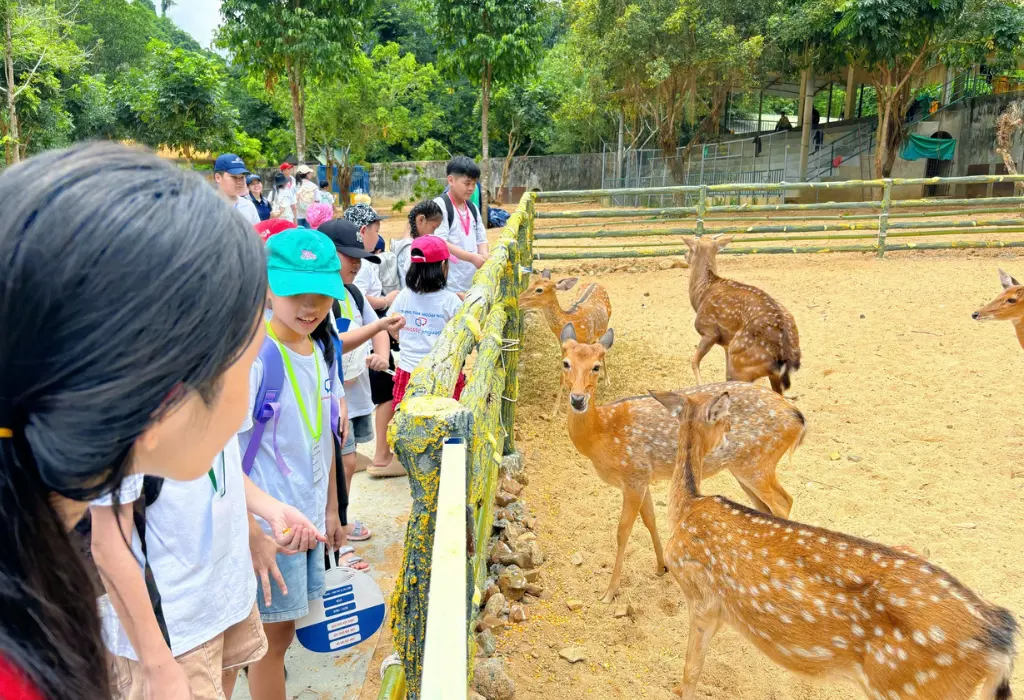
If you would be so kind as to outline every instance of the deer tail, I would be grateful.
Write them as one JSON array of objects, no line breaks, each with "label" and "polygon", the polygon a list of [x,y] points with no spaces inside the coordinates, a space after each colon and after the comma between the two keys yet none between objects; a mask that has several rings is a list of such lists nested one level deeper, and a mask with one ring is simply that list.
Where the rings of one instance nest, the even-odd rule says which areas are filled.
[{"label": "deer tail", "polygon": [[1018,624],[1010,612],[1002,608],[995,608],[990,612],[987,634],[987,645],[990,650],[1006,661],[993,673],[997,684],[991,697],[984,700],[1011,700],[1013,694],[1010,685],[1013,669],[1013,662],[1016,655],[1016,638],[1019,632]]}]

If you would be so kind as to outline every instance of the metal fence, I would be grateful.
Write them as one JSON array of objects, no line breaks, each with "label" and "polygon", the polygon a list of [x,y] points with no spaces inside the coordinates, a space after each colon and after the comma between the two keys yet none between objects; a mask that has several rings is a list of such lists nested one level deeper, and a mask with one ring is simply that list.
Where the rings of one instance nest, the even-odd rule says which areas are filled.
[{"label": "metal fence", "polygon": [[[448,324],[433,349],[412,374],[404,400],[389,428],[389,442],[409,475],[413,501],[406,534],[403,561],[391,600],[393,641],[400,663],[385,667],[379,699],[444,700],[465,696],[475,642],[471,627],[479,607],[477,591],[484,581],[499,464],[514,452],[513,427],[519,386],[517,368],[524,321],[517,299],[528,283],[534,216],[534,195],[526,194],[509,221],[489,259],[477,273],[461,310]],[[460,402],[450,398],[467,357],[475,350],[477,356]]]},{"label": "metal fence", "polygon": [[[671,196],[682,204],[661,209],[608,207],[587,210],[541,211],[536,214],[539,220],[557,220],[556,224],[535,230],[534,260],[679,256],[687,251],[679,237],[688,235],[731,234],[738,242],[722,252],[732,254],[810,253],[836,251],[876,252],[880,258],[888,251],[918,249],[1024,247],[1023,197],[1018,183],[1014,196],[967,199],[893,199],[894,188],[983,184],[1003,182],[1024,183],[1024,175],[988,175],[962,177],[864,180],[763,184],[734,183],[709,185],[538,193],[538,201],[593,199],[611,203],[630,197]],[[874,201],[794,203],[732,203],[740,196],[751,192],[790,193],[813,193],[820,198],[844,188],[876,192]],[[953,235],[970,236],[964,240],[941,240]]]}]

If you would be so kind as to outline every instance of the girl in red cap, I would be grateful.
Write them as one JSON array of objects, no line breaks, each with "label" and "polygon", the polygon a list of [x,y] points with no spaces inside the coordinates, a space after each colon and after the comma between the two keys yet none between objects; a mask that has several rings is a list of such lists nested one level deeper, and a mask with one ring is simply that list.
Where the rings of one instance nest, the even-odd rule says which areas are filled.
[{"label": "girl in red cap", "polygon": [[[389,315],[402,315],[405,319],[405,325],[399,332],[398,337],[401,350],[394,378],[393,398],[396,411],[404,396],[411,373],[419,363],[432,349],[448,321],[456,314],[463,302],[457,294],[447,289],[449,250],[444,240],[433,236],[424,236],[414,240],[410,248],[410,267],[406,279],[406,285],[393,302]],[[458,399],[465,385],[465,375],[460,373],[454,392],[454,398]]]}]

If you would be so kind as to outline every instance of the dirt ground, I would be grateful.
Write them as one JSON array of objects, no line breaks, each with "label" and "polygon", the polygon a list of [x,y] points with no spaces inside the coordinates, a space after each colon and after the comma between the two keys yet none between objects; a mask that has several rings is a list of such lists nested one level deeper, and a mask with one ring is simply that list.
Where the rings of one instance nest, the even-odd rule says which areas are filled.
[{"label": "dirt ground", "polygon": [[[885,260],[858,254],[722,257],[720,273],[762,287],[790,309],[798,323],[804,360],[790,393],[807,417],[810,432],[791,465],[780,463],[779,479],[795,499],[793,519],[886,543],[906,545],[929,557],[992,602],[1024,614],[1024,534],[1018,524],[1024,478],[1010,478],[1021,466],[1021,350],[1009,323],[971,321],[970,312],[1000,292],[996,269],[1024,275],[1024,262],[1012,251],[890,253]],[[525,452],[530,483],[523,496],[539,518],[540,542],[548,556],[541,582],[554,596],[531,607],[531,620],[500,634],[498,654],[506,658],[520,698],[671,698],[670,690],[681,678],[687,628],[685,601],[671,578],[655,578],[651,539],[638,521],[629,544],[618,602],[632,602],[637,618],[613,619],[613,608],[599,603],[613,562],[620,494],[603,483],[568,440],[564,417],[546,421],[561,367],[557,342],[536,316],[528,327],[518,420],[519,446]],[[687,293],[688,270],[659,270],[653,261],[648,270],[581,278],[606,285],[612,300],[616,344],[608,355],[613,387],[601,389],[601,401],[693,384],[689,360],[697,340]],[[756,700],[853,700],[862,696],[850,685],[808,682],[778,668],[732,630],[723,630],[714,640],[700,685],[699,696]],[[703,489],[745,502],[736,482],[726,471],[706,482]],[[724,353],[715,348],[702,364],[706,380],[724,380]],[[667,481],[654,485],[660,531],[667,538]],[[572,666],[557,656],[560,648],[577,645],[587,648],[587,660]],[[566,599],[585,601],[579,613],[567,610]],[[1024,688],[1024,666],[1017,666],[1016,685]],[[575,551],[583,554],[582,567],[569,563]]]}]

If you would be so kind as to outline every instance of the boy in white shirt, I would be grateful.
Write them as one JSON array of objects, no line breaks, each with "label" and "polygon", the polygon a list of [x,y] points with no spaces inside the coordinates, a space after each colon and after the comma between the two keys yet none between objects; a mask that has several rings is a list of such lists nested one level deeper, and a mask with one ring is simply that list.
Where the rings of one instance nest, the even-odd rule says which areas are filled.
[{"label": "boy in white shirt", "polygon": [[485,262],[489,254],[485,223],[478,208],[470,201],[481,173],[479,166],[471,159],[465,156],[456,156],[448,165],[446,170],[449,191],[434,200],[442,209],[443,221],[433,234],[446,240],[451,257],[448,275],[448,290],[457,293],[463,293],[469,290],[475,273]]}]

